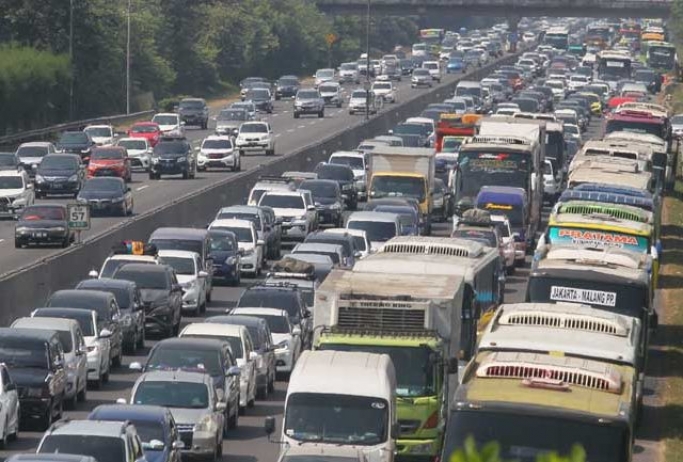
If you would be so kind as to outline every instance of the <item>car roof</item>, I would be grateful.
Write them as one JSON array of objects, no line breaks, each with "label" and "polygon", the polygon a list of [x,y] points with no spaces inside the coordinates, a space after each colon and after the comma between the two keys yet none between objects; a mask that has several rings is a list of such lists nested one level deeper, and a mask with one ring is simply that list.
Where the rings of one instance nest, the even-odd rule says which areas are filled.
[{"label": "car roof", "polygon": [[145,272],[159,272],[159,273],[167,271],[167,266],[160,264],[138,263],[127,263],[120,266],[117,272],[123,270],[121,269],[126,269],[130,271]]},{"label": "car roof", "polygon": [[236,212],[244,214],[245,213],[250,213],[258,216],[261,210],[258,206],[242,205],[233,205],[231,206],[222,207],[219,211],[219,213]]},{"label": "car roof", "polygon": [[190,251],[174,250],[159,250],[158,255],[160,257],[170,257],[179,258],[194,259],[199,255],[195,252]]},{"label": "car roof", "polygon": [[152,234],[149,239],[151,241],[156,238],[163,239],[205,239],[207,230],[202,228],[178,227],[163,227],[161,228],[157,228]]},{"label": "car roof", "polygon": [[245,315],[218,315],[217,316],[213,316],[204,319],[204,323],[232,324],[246,326],[256,326],[267,327],[267,322],[261,318]]},{"label": "car roof", "polygon": [[73,328],[78,326],[78,322],[76,320],[65,318],[60,318],[44,317],[25,317],[17,318],[12,325],[12,328],[21,328],[62,331],[60,330],[70,330]]},{"label": "car roof", "polygon": [[223,135],[208,135],[203,141],[211,140],[215,140],[232,141],[232,137],[231,136]]},{"label": "car roof", "polygon": [[[114,297],[111,293],[102,291],[92,290],[63,289],[53,292],[50,296],[51,299],[54,296],[73,296],[92,299],[97,299],[108,300]],[[156,266],[154,265],[148,265],[151,266]]]},{"label": "car roof", "polygon": [[297,244],[291,253],[304,252],[312,252],[316,251],[329,252],[336,252],[338,253],[343,251],[342,245],[338,244],[331,244],[312,242],[302,242],[304,243]]},{"label": "car roof", "polygon": [[78,283],[77,288],[97,290],[94,288],[101,289],[118,289],[116,288],[124,289],[134,287],[136,286],[135,282],[127,280],[108,278],[97,278],[93,279],[87,279],[83,280]]},{"label": "car roof", "polygon": [[22,177],[26,174],[23,172],[11,170],[2,170],[4,171],[0,171],[0,177]]},{"label": "car roof", "polygon": [[33,313],[37,313],[72,316],[80,316],[87,315],[91,317],[96,316],[96,311],[87,309],[78,308],[56,307],[42,307],[34,309]]},{"label": "car roof", "polygon": [[385,222],[395,222],[399,220],[398,214],[394,213],[383,212],[365,211],[360,211],[354,212],[348,217],[347,223],[353,221]]},{"label": "car roof", "polygon": [[169,414],[168,408],[160,406],[149,405],[111,404],[98,405],[88,416],[88,420],[114,420],[123,421],[127,420],[148,421],[163,421]]},{"label": "car roof", "polygon": [[234,336],[239,337],[246,331],[246,327],[244,325],[236,324],[227,324],[215,323],[199,322],[197,323],[192,323],[186,326],[180,333],[180,338],[188,338],[199,339],[202,337],[184,337],[187,335],[207,335]]},{"label": "car roof", "polygon": [[51,330],[40,328],[23,328],[0,327],[0,338],[10,338],[17,339],[34,340],[46,342],[50,341],[56,334],[56,330]]},{"label": "car roof", "polygon": [[190,371],[176,370],[158,370],[144,373],[138,378],[137,383],[146,382],[171,382],[176,381],[181,382],[202,383],[212,387],[213,385],[211,377],[206,373]]},{"label": "car roof", "polygon": [[234,315],[264,315],[275,316],[288,317],[287,311],[281,309],[273,308],[249,307],[239,307],[233,308],[230,312],[230,316]]},{"label": "car roof", "polygon": [[215,220],[210,224],[209,229],[214,229],[214,227],[226,227],[243,228],[247,228],[251,229],[255,226],[253,222],[249,220],[239,219],[219,219]]},{"label": "car roof", "polygon": [[209,350],[221,349],[224,343],[222,340],[207,338],[175,338],[171,338],[165,339],[157,343],[154,347],[154,349],[165,348],[176,350],[181,350],[189,348]]},{"label": "car roof", "polygon": [[12,462],[97,462],[97,459],[91,456],[73,454],[55,453],[16,453],[4,460]]},{"label": "car roof", "polygon": [[46,432],[46,436],[53,435],[85,435],[92,436],[119,437],[123,433],[123,429],[129,424],[124,421],[103,421],[81,420],[61,421]]}]

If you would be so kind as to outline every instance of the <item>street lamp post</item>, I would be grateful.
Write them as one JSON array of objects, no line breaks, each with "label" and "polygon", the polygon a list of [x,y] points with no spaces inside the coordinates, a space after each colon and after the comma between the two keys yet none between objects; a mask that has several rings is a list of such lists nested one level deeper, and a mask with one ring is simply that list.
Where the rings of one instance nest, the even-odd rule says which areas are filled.
[{"label": "street lamp post", "polygon": [[370,12],[371,0],[367,0],[366,25],[366,79],[365,86],[366,96],[365,119],[366,121],[369,120],[370,110],[370,53]]},{"label": "street lamp post", "polygon": [[73,38],[74,30],[73,26],[74,6],[74,0],[70,0],[69,7],[70,5],[69,14],[69,57],[71,69],[71,74],[69,92],[69,120],[73,120],[73,104],[74,90],[75,68],[73,60]]},{"label": "street lamp post", "polygon": [[126,114],[130,114],[130,99],[131,95],[130,80],[131,54],[131,0],[128,0],[127,7],[127,33],[126,56]]}]

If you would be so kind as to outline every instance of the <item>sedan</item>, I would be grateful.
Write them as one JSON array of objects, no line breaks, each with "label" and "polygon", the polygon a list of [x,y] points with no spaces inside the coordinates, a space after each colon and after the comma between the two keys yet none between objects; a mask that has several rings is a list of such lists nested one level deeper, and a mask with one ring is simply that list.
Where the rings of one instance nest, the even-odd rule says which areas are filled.
[{"label": "sedan", "polygon": [[67,248],[74,240],[74,236],[68,228],[66,205],[51,204],[49,205],[35,205],[25,208],[23,212],[19,217],[15,227],[15,248],[20,248],[33,244],[56,244]]},{"label": "sedan", "polygon": [[152,146],[148,140],[143,138],[129,138],[131,137],[119,139],[115,145],[126,149],[130,163],[130,169],[137,168],[143,170],[144,172],[148,172],[151,162]]},{"label": "sedan", "polygon": [[92,213],[115,213],[125,216],[133,214],[134,201],[131,190],[121,178],[109,177],[96,177],[88,180],[87,181],[77,197],[79,203],[89,204]]},{"label": "sedan", "polygon": [[35,194],[36,198],[40,198],[49,194],[62,195],[67,194],[77,196],[81,188],[84,181],[84,171],[81,159],[78,155],[70,154],[53,154],[45,157],[36,170],[35,181]]},{"label": "sedan", "polygon": [[133,125],[129,130],[127,134],[128,138],[143,138],[147,140],[152,147],[156,146],[161,136],[161,130],[158,124],[154,122],[140,122]]},{"label": "sedan", "polygon": [[113,146],[109,147],[100,147],[93,149],[88,166],[87,174],[89,178],[101,176],[113,176],[122,178],[127,182],[132,181],[132,170],[130,160],[127,152],[125,148],[120,146]]}]

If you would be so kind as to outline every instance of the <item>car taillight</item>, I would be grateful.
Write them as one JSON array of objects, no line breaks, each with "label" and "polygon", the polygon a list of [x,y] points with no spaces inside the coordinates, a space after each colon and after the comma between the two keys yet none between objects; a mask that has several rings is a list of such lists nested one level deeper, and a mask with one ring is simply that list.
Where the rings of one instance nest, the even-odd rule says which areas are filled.
[{"label": "car taillight", "polygon": [[432,429],[437,427],[439,422],[439,417],[438,419],[439,411],[434,411],[426,421],[424,425],[423,424],[423,429]]}]

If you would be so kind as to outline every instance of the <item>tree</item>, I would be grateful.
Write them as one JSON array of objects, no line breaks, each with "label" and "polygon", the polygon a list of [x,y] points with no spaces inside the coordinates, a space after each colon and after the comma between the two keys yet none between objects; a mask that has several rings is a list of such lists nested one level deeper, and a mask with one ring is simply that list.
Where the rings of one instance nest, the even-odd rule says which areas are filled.
[{"label": "tree", "polygon": [[[449,462],[509,462],[501,460],[499,444],[495,442],[490,442],[485,445],[479,450],[477,448],[473,438],[468,436],[463,447],[454,452],[450,457]],[[560,456],[554,453],[541,455],[537,457],[536,462],[585,462],[585,452],[581,446],[575,444],[569,456],[565,457]]]}]

